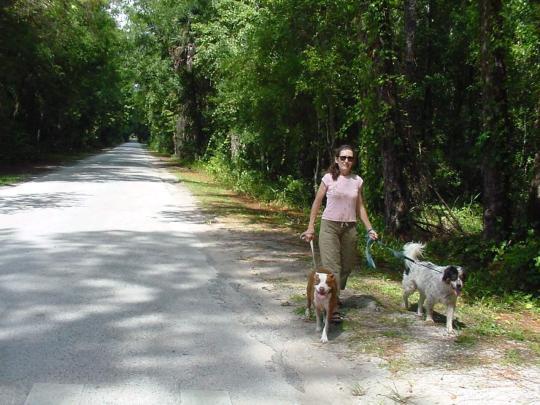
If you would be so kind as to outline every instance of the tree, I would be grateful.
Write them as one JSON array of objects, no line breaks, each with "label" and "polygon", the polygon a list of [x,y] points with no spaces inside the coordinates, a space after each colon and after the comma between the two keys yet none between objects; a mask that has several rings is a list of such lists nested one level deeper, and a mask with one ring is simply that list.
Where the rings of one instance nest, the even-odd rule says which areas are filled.
[{"label": "tree", "polygon": [[378,5],[379,18],[378,16],[379,29],[375,46],[376,66],[379,77],[378,97],[383,106],[380,116],[382,130],[380,143],[383,166],[384,190],[384,201],[385,209],[384,216],[387,229],[395,235],[406,236],[411,230],[409,214],[410,206],[410,196],[404,169],[407,165],[405,153],[409,149],[407,138],[404,134],[403,122],[400,112],[400,103],[397,85],[395,78],[397,73],[394,61],[395,56],[393,30],[391,19],[391,10],[389,2],[385,0],[381,0]]},{"label": "tree", "polygon": [[511,224],[511,206],[509,196],[509,182],[507,168],[510,164],[509,152],[512,144],[512,127],[510,119],[507,93],[506,88],[506,62],[502,26],[502,5],[500,0],[480,0],[481,70],[482,92],[482,132],[479,140],[482,148],[483,201],[484,209],[484,236],[488,239],[501,240],[508,235]]},{"label": "tree", "polygon": [[3,129],[0,141],[0,156],[2,160],[14,162],[38,158],[44,153],[51,151],[59,152],[84,149],[93,145],[114,143],[120,139],[123,104],[120,79],[118,73],[123,37],[107,10],[108,2],[101,0],[86,1],[74,0],[52,0],[45,2],[22,0],[2,5],[0,12],[3,33],[0,40],[0,121]]}]

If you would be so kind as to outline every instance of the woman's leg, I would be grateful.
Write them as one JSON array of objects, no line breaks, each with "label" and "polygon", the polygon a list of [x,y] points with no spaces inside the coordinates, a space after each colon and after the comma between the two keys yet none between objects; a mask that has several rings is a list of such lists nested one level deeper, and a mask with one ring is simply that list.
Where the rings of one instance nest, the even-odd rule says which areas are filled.
[{"label": "woman's leg", "polygon": [[358,264],[357,243],[357,232],[355,224],[348,224],[341,237],[341,261],[340,288],[344,290],[349,276],[353,270]]},{"label": "woman's leg", "polygon": [[[340,227],[340,223],[339,223],[322,219],[321,224],[319,238],[319,244],[321,261],[323,267],[331,271],[335,275],[338,286],[341,284],[340,277],[342,269],[341,260],[341,256]],[[339,298],[339,288],[337,294]]]}]

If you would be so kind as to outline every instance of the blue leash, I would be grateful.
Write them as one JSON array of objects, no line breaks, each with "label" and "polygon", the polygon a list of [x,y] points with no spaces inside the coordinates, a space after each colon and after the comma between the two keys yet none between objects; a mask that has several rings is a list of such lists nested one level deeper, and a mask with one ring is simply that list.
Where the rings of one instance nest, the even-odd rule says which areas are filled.
[{"label": "blue leash", "polygon": [[[366,244],[365,253],[366,259],[368,266],[372,268],[377,268],[371,254],[370,250],[372,245],[376,243],[383,248],[391,252],[395,258],[400,259],[407,260],[419,266],[421,266],[436,272],[440,273],[442,272],[438,270],[429,265],[424,264],[416,261],[404,255],[403,252],[395,250],[384,244],[379,240],[374,240],[370,238],[368,233],[366,236]],[[406,270],[407,275],[409,270]]]},{"label": "blue leash", "polygon": [[391,252],[395,258],[400,259],[407,260],[416,263],[414,260],[406,256],[400,251],[395,250],[384,244],[379,240],[374,240],[370,238],[368,233],[366,236],[366,243],[365,254],[368,266],[372,268],[376,268],[376,265],[372,257],[371,252],[371,246],[375,243]]}]

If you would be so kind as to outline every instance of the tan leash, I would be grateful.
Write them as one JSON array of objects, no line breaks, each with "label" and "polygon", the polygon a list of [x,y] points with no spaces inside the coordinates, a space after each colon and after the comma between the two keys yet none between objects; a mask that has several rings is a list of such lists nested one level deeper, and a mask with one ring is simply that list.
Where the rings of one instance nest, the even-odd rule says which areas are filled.
[{"label": "tan leash", "polygon": [[310,240],[310,244],[312,256],[314,269],[315,271],[317,270],[317,266],[315,257],[314,246],[313,240]]}]

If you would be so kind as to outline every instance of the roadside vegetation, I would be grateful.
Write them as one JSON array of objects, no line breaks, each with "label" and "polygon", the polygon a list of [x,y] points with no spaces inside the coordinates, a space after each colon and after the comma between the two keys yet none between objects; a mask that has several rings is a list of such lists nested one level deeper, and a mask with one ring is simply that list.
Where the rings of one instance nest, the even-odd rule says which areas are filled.
[{"label": "roadside vegetation", "polygon": [[[531,293],[515,292],[506,292],[497,285],[497,279],[476,281],[483,287],[478,289],[473,276],[473,281],[468,280],[463,294],[458,303],[456,327],[458,333],[444,350],[445,364],[430,363],[429,355],[424,358],[425,365],[458,368],[494,363],[513,365],[540,364],[540,300]],[[401,307],[402,293],[400,282],[403,264],[383,249],[374,249],[373,254],[378,268],[370,270],[363,259],[364,243],[363,239],[358,245],[362,263],[360,272],[353,274],[348,285],[352,303],[345,306],[346,319],[341,327],[347,335],[347,341],[353,351],[373,354],[383,358],[391,371],[399,372],[415,360],[406,354],[404,347],[413,342],[427,343],[426,337],[418,338],[413,329],[423,324]],[[231,185],[215,177],[215,169],[200,163],[191,164],[169,159],[171,168],[198,199],[207,218],[218,218],[225,222],[239,222],[256,227],[278,228],[291,233],[298,234],[303,231],[308,219],[308,209],[288,206],[281,200],[259,200],[254,197],[264,185],[259,184],[253,193],[235,190]],[[451,245],[464,246],[459,236],[447,238],[443,249],[440,239],[428,244],[427,258],[435,262],[446,263],[462,263],[462,252],[458,249],[448,249]],[[303,316],[305,308],[305,285],[294,280],[269,280],[293,291],[288,300],[297,316]],[[376,312],[370,312],[355,304],[355,297],[374,297],[377,307]],[[436,320],[439,324],[427,328],[437,328],[443,334],[444,306],[436,306]],[[386,242],[398,250],[402,242],[389,238]],[[476,266],[473,262],[465,264],[469,268]],[[477,218],[470,217],[471,222],[478,222]],[[305,261],[312,261],[307,255]],[[482,271],[478,267],[472,271]]]}]

